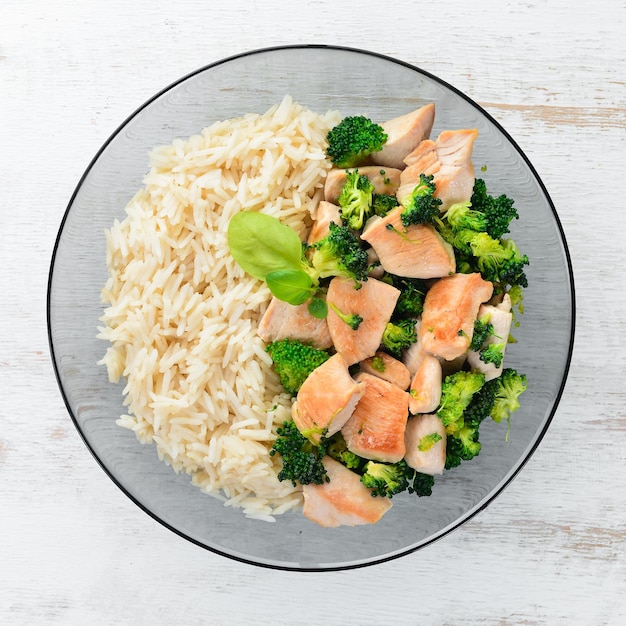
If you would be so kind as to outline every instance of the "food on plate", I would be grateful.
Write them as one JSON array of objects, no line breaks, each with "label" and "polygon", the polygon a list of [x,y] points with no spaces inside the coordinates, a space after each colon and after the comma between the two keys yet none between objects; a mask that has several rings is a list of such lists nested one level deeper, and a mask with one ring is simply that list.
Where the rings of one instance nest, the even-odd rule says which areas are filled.
[{"label": "food on plate", "polygon": [[161,460],[190,475],[194,484],[254,518],[269,520],[299,507],[309,520],[326,527],[375,523],[384,516],[399,493],[430,496],[437,478],[480,453],[479,428],[485,419],[508,423],[527,385],[526,376],[505,365],[505,347],[522,306],[528,260],[507,233],[518,213],[510,197],[489,195],[484,180],[475,178],[471,154],[479,133],[474,129],[443,130],[431,141],[436,109],[432,102],[380,124],[363,115],[342,118],[338,112],[315,113],[287,98],[266,112],[213,124],[196,136],[154,150],[144,186],[128,204],[125,217],[107,231],[108,280],[102,292],[105,305],[99,337],[111,342],[103,359],[112,382],[123,379],[126,410],[117,423],[134,431],[141,443],[154,443]]}]

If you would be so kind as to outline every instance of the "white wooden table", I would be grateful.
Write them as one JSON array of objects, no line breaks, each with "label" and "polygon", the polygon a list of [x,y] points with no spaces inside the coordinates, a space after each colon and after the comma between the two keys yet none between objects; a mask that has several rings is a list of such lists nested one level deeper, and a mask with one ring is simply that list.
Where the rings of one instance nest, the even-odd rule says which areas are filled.
[{"label": "white wooden table", "polygon": [[[561,0],[420,3],[410,0],[389,3],[335,0],[298,1],[90,0],[5,0],[0,7],[0,294],[0,366],[2,405],[0,424],[0,624],[374,624],[626,624],[626,431],[624,251],[626,224],[626,6],[622,0],[597,0],[587,6]],[[302,42],[363,47],[414,63],[448,81],[484,106],[511,133],[537,168],[560,214],[571,251],[577,286],[577,340],[568,384],[551,428],[525,469],[495,502],[456,532],[415,554],[378,566],[344,572],[317,574],[272,571],[231,561],[191,545],[152,520],[121,493],[93,460],[70,421],[56,383],[49,358],[45,318],[47,272],[57,229],[73,189],[91,158],[113,130],[152,94],[193,69],[247,49]]]}]

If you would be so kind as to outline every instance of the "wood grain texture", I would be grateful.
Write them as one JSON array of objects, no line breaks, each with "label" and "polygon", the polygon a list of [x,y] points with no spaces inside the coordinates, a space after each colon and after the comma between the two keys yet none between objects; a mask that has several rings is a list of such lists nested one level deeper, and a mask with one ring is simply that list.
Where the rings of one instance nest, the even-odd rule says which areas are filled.
[{"label": "wood grain texture", "polygon": [[[584,11],[563,0],[481,1],[448,0],[431,5],[405,0],[390,4],[339,0],[193,2],[102,0],[4,0],[0,22],[0,212],[0,286],[2,290],[0,364],[3,417],[0,423],[0,624],[20,624],[311,624],[321,621],[334,624],[617,625],[626,622],[626,392],[624,388],[626,320],[621,276],[626,215],[623,205],[626,155],[626,6],[622,0],[599,0]],[[107,136],[146,99],[179,77],[206,64],[247,49],[303,42],[363,47],[413,63],[453,84],[485,107],[522,147],[543,179],[558,210],[570,247],[577,287],[577,337],[569,381],[551,428],[522,473],[496,501],[457,532],[413,555],[375,567],[331,574],[300,574],[266,570],[237,563],[196,548],[153,521],[118,491],[90,456],[68,417],[48,357],[45,306],[48,266],[60,220],[82,172]]]}]

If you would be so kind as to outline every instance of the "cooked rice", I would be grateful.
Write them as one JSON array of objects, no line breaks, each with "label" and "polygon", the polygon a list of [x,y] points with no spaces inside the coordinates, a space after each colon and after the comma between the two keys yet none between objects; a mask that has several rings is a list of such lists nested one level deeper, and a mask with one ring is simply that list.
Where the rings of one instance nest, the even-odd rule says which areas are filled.
[{"label": "cooked rice", "polygon": [[261,339],[257,335],[257,324],[271,297],[265,284],[244,274],[228,252],[227,228],[231,216],[242,210],[262,211],[277,217],[303,237],[323,191],[324,179],[329,166],[324,153],[327,131],[341,119],[335,111],[320,116],[287,98],[265,113],[215,123],[197,135],[156,149],[150,154],[150,169],[141,188],[127,206],[124,221],[115,220],[106,237],[109,278],[101,293],[105,308],[98,337],[111,343],[100,363],[106,365],[110,382],[127,380],[123,392],[126,411],[116,423],[134,431],[140,443],[154,443],[160,459],[177,471],[191,474],[192,483],[231,506],[241,507],[247,516],[268,520],[301,505],[301,490],[277,479],[280,461],[268,455],[278,425],[290,417],[291,399],[282,389]]}]

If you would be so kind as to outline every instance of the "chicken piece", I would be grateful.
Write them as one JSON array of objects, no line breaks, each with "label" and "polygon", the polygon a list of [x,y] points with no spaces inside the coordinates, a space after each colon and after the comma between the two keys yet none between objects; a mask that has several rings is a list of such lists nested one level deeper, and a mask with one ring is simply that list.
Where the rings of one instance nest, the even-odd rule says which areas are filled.
[{"label": "chicken piece", "polygon": [[[330,282],[327,293],[327,300],[329,304],[328,315],[326,319],[333,344],[337,352],[343,356],[347,364],[351,365],[374,355],[380,346],[383,333],[395,307],[400,291],[388,283],[371,278],[361,284],[360,288],[356,289],[353,279],[335,277]],[[357,314],[363,318],[357,330],[353,330],[333,309],[332,304],[344,315]]]},{"label": "chicken piece", "polygon": [[369,219],[361,237],[373,247],[384,269],[388,272],[399,276],[415,278],[439,278],[453,273],[457,267],[453,247],[444,240],[430,224],[421,224],[404,227],[401,222],[402,207],[396,207],[383,218],[376,217]]},{"label": "chicken piece", "polygon": [[414,329],[417,336],[417,341],[411,344],[402,354],[402,361],[408,369],[411,379],[414,377],[421,362],[428,353],[423,348],[420,338],[421,316],[416,322]]},{"label": "chicken piece", "polygon": [[335,354],[314,370],[306,379],[298,392],[296,400],[292,406],[292,417],[298,429],[314,443],[319,443],[322,432],[329,436],[339,431],[350,417],[366,389],[365,383],[354,380],[348,370],[348,365],[340,354]]},{"label": "chicken piece", "polygon": [[[510,296],[506,293],[501,303],[497,305],[484,304],[480,306],[478,313],[478,319],[482,319],[485,315],[489,317],[489,321],[493,326],[493,334],[488,337],[485,343],[490,344],[503,343],[502,352],[504,357],[513,318]],[[486,382],[496,378],[502,373],[503,367],[503,362],[498,368],[492,363],[484,363],[480,358],[480,352],[470,350],[467,355],[467,359],[472,368],[484,373]]]},{"label": "chicken piece", "polygon": [[338,225],[342,225],[342,219],[340,213],[340,207],[327,201],[323,200],[319,202],[316,212],[315,220],[308,235],[307,243],[311,245],[329,235],[329,224],[333,222]]},{"label": "chicken piece", "polygon": [[372,161],[378,165],[401,169],[405,167],[404,159],[411,153],[422,140],[429,138],[435,118],[435,106],[432,102],[414,111],[384,122],[381,125],[388,136],[387,140],[382,150],[371,155]]},{"label": "chicken piece", "polygon": [[436,188],[434,196],[441,200],[440,211],[444,212],[452,205],[459,202],[466,202],[470,200],[474,184],[474,170],[471,158],[473,146],[479,132],[475,129],[464,129],[452,131],[443,131],[438,137],[436,141],[428,140],[422,141],[411,154],[405,158],[406,168],[402,172],[400,186],[396,194],[399,202],[413,191],[420,178],[420,174],[433,175]]},{"label": "chicken piece", "polygon": [[329,481],[319,485],[311,484],[303,486],[304,505],[302,511],[305,517],[324,527],[351,526],[376,523],[392,506],[391,499],[383,497],[372,497],[372,492],[360,482],[360,476],[326,455],[322,461],[326,470]]},{"label": "chicken piece", "polygon": [[393,168],[384,168],[379,165],[368,165],[355,168],[351,168],[345,169],[335,168],[329,171],[326,178],[324,189],[324,199],[329,202],[336,204],[346,179],[347,172],[353,169],[358,169],[359,173],[368,177],[373,184],[375,193],[392,195],[396,194],[401,178],[401,170]]},{"label": "chicken piece", "polygon": [[453,360],[467,353],[473,334],[474,324],[480,304],[489,300],[493,291],[493,285],[483,279],[479,273],[466,274],[458,273],[451,276],[443,278],[433,284],[426,294],[419,333],[422,344],[425,350],[448,361]]},{"label": "chicken piece", "polygon": [[[447,434],[441,419],[435,414],[421,414],[409,418],[405,433],[405,441],[406,449],[405,460],[409,466],[421,473],[431,475],[442,474],[445,466]],[[441,439],[433,444],[428,450],[419,450],[420,443],[428,445],[423,438],[433,434],[439,435]]]},{"label": "chicken piece", "polygon": [[403,390],[407,389],[411,382],[411,376],[408,369],[402,362],[385,352],[379,351],[372,357],[366,359],[360,363],[361,372],[367,373],[376,376],[393,384]]},{"label": "chicken piece", "polygon": [[316,318],[309,313],[307,303],[295,306],[287,303],[276,298],[272,298],[268,307],[260,320],[257,332],[263,341],[269,343],[287,338],[296,339],[304,343],[309,343],[318,349],[326,349],[332,346],[332,341],[326,320]]},{"label": "chicken piece", "polygon": [[441,399],[442,383],[442,367],[440,361],[434,356],[427,354],[423,359],[420,364],[415,375],[411,381],[409,393],[409,410],[411,414],[426,413],[430,413],[436,410],[439,405]]},{"label": "chicken piece", "polygon": [[350,451],[364,458],[378,461],[394,463],[404,458],[405,450],[404,434],[408,417],[409,394],[395,385],[376,376],[361,372],[355,379],[365,384],[365,392],[357,404],[352,415],[341,429],[342,434]]}]

